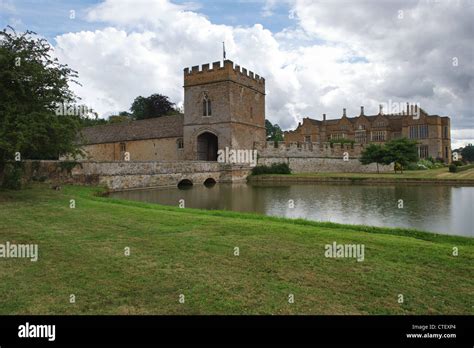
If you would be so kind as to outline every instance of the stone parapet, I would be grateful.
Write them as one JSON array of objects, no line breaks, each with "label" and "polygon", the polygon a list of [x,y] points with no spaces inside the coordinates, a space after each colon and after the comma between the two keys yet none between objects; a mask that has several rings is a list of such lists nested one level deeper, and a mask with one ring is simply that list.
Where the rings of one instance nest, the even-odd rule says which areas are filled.
[{"label": "stone parapet", "polygon": [[323,143],[295,142],[278,142],[268,141],[266,142],[260,142],[255,144],[255,148],[256,148],[260,157],[294,157],[298,158],[303,157],[323,157],[342,158],[346,153],[351,158],[359,158],[365,146],[361,144],[350,144],[348,143],[344,144],[334,143],[332,144],[328,142]]},{"label": "stone parapet", "polygon": [[[303,157],[290,157],[286,158],[278,157],[259,157],[258,165],[270,165],[276,163],[287,163],[292,171],[292,173],[298,174],[299,173],[318,173],[322,172],[331,173],[336,173],[340,172],[349,173],[377,173],[377,167],[375,163],[368,165],[362,165],[358,159],[349,159],[346,161],[340,158]],[[382,173],[394,171],[394,164],[388,165],[379,165],[379,171]]]},{"label": "stone parapet", "polygon": [[182,180],[189,180],[194,184],[203,184],[205,180],[211,178],[218,182],[240,182],[245,181],[250,172],[251,168],[243,165],[227,165],[215,162],[195,161],[180,161],[158,162],[154,161],[138,162],[105,162],[83,161],[70,165],[63,161],[25,161],[25,175],[27,179],[45,180],[57,183],[65,183],[91,185],[102,185],[112,190],[120,190],[138,188],[169,186],[176,186]]}]

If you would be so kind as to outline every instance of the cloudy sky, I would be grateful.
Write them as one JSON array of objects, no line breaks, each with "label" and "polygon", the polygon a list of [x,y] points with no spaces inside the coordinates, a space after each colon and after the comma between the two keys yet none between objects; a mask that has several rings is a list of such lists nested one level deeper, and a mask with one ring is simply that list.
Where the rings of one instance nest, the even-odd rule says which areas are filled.
[{"label": "cloudy sky", "polygon": [[183,68],[215,61],[222,59],[222,40],[226,43],[227,58],[265,77],[267,92],[267,118],[285,129],[294,128],[303,117],[321,119],[323,112],[330,118],[340,117],[345,106],[349,116],[357,115],[363,104],[367,115],[377,113],[379,104],[416,102],[429,113],[450,116],[452,124],[453,148],[474,141],[474,20],[474,0],[448,0],[399,1],[311,0],[109,0],[0,0],[0,26],[12,25],[18,30],[30,29],[47,38],[54,47],[56,56],[79,72],[82,87],[73,87],[84,103],[98,111],[102,117],[128,109],[136,96],[160,93],[167,95],[179,105],[183,102]]}]

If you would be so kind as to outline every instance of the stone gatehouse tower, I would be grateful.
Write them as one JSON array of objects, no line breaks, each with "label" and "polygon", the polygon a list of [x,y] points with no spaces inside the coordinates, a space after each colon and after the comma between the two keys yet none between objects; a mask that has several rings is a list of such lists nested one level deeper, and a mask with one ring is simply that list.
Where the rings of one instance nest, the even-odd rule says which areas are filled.
[{"label": "stone gatehouse tower", "polygon": [[211,69],[209,64],[202,65],[184,69],[184,115],[183,130],[184,160],[200,160],[215,161],[217,157],[217,151],[228,147],[232,149],[253,150],[258,142],[266,141],[265,124],[265,79],[235,64],[229,60],[225,60],[223,66],[218,62],[214,62]]}]

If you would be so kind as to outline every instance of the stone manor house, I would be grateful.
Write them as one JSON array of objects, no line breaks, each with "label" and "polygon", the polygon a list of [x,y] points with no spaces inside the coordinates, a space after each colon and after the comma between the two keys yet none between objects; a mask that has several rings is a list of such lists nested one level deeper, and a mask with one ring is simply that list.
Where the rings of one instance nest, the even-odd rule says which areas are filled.
[{"label": "stone manor house", "polygon": [[217,161],[217,150],[228,148],[238,150],[258,149],[259,153],[265,155],[265,150],[274,157],[276,148],[280,146],[277,157],[301,157],[302,151],[314,157],[339,157],[339,152],[327,143],[341,139],[353,140],[356,146],[342,148],[352,153],[357,158],[366,143],[382,143],[389,140],[404,137],[417,140],[420,158],[440,158],[447,162],[451,162],[450,120],[447,116],[429,115],[422,109],[407,104],[407,110],[397,114],[384,114],[381,107],[377,115],[365,115],[363,106],[359,115],[347,118],[345,108],[340,119],[327,119],[324,113],[322,120],[305,118],[294,131],[284,132],[284,144],[267,143],[265,127],[265,79],[226,59],[221,67],[221,61],[184,69],[184,115],[171,116],[84,128],[83,133],[83,147],[90,161],[121,161],[128,152],[130,161]]},{"label": "stone manor house", "polygon": [[416,105],[406,104],[406,110],[396,114],[384,114],[382,106],[379,107],[379,113],[375,115],[365,115],[363,106],[361,106],[360,114],[353,117],[347,117],[345,108],[341,117],[337,119],[327,119],[324,113],[321,121],[305,117],[295,130],[284,132],[285,142],[299,142],[310,143],[315,142],[320,143],[328,141],[349,140],[362,145],[369,143],[383,143],[390,140],[404,137],[418,141],[418,156],[423,159],[430,157],[434,159],[439,158],[448,163],[451,161],[450,118],[446,116],[429,115],[421,108]]}]

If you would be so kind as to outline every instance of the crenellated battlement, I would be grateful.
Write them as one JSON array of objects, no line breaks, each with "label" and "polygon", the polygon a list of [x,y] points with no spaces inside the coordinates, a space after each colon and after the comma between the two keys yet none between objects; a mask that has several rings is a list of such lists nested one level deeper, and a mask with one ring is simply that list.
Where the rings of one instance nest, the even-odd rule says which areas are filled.
[{"label": "crenellated battlement", "polygon": [[221,63],[222,62],[218,61],[216,62],[199,65],[193,66],[190,68],[188,67],[184,68],[184,74],[185,76],[194,74],[203,73],[208,71],[223,70],[224,68],[225,67],[221,66]]},{"label": "crenellated battlement", "polygon": [[246,85],[263,93],[265,92],[265,79],[257,74],[238,65],[229,60],[225,60],[223,66],[220,61],[218,61],[211,64],[205,64],[184,68],[184,87],[208,83],[224,81],[230,80],[238,83]]}]

